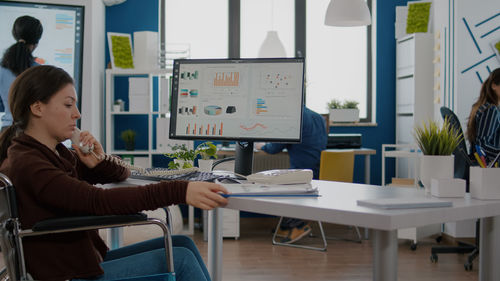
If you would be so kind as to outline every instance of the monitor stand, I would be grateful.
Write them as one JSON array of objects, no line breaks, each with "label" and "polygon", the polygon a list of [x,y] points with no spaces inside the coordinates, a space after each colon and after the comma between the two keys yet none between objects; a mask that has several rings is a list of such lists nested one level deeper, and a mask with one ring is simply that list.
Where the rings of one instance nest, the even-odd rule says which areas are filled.
[{"label": "monitor stand", "polygon": [[246,176],[252,174],[253,160],[253,142],[236,142],[235,155],[235,173],[240,174]]}]

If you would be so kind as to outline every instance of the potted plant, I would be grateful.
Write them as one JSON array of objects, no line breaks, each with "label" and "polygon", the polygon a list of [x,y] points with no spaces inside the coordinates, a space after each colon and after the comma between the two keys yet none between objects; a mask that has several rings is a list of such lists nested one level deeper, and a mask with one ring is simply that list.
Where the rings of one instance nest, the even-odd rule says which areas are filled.
[{"label": "potted plant", "polygon": [[[164,154],[168,157],[173,159],[168,165],[168,169],[184,169],[193,167],[193,163],[197,156],[201,157],[198,162],[200,169],[206,171],[210,171],[213,161],[211,158],[217,158],[216,154],[217,150],[216,146],[211,142],[204,142],[199,145],[194,149],[190,149],[184,144],[180,145],[176,145],[172,147],[173,152]],[[205,166],[202,167],[203,163]],[[210,162],[203,162],[208,161]]]},{"label": "potted plant", "polygon": [[121,135],[121,139],[124,141],[126,150],[134,150],[135,146],[135,141],[136,133],[135,131],[131,129],[127,129],[127,130],[122,131],[120,137]]},{"label": "potted plant", "polygon": [[424,122],[421,126],[417,126],[414,131],[414,135],[416,142],[423,154],[420,158],[420,180],[425,189],[426,193],[430,193],[431,178],[442,179],[453,178],[454,172],[454,158],[452,154],[455,149],[463,138],[462,134],[453,128],[447,118],[446,118],[441,128],[436,122],[431,120],[426,123]]},{"label": "potted plant", "polygon": [[198,161],[198,166],[201,171],[211,171],[214,159],[213,161],[214,157],[216,160],[217,156],[216,154],[217,152],[217,147],[211,142],[204,142],[197,146],[196,150],[195,148],[195,153],[197,153],[201,157]]},{"label": "potted plant", "polygon": [[342,103],[339,99],[332,99],[327,105],[329,112],[329,119],[334,122],[359,122],[359,111],[358,106],[359,102],[352,100],[347,100]]}]

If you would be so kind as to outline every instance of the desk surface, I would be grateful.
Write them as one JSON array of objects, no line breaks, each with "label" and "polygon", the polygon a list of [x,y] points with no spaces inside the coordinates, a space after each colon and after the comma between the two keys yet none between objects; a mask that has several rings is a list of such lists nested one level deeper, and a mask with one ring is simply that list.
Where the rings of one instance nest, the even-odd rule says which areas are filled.
[{"label": "desk surface", "polygon": [[[365,148],[361,147],[363,148],[357,148],[337,149],[326,149],[326,151],[348,151],[353,150],[355,155],[373,155],[377,154],[375,149]],[[234,155],[235,151],[235,147],[221,147],[223,148],[218,148],[217,154],[220,155]],[[270,155],[269,154],[261,150],[254,150],[254,154],[260,155],[261,154],[266,155]],[[287,150],[279,153],[280,154],[288,154]]]},{"label": "desk surface", "polygon": [[365,199],[386,198],[425,197],[423,190],[394,188],[338,182],[313,181],[313,185],[318,186],[321,197],[315,198],[230,198],[227,208],[274,215],[317,220],[332,223],[353,225],[383,230],[394,230],[402,228],[415,227],[438,223],[458,221],[480,217],[500,216],[500,200],[490,200],[486,201],[471,199],[468,194],[465,198],[448,198],[444,199],[454,202],[452,207],[387,210],[358,206],[356,200]]}]

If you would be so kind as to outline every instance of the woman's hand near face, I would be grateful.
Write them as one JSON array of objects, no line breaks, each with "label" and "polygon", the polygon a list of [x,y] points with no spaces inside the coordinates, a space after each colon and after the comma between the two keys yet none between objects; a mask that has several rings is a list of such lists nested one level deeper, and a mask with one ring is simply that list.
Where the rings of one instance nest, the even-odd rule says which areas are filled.
[{"label": "woman's hand near face", "polygon": [[102,146],[94,137],[94,136],[87,131],[82,131],[80,134],[80,143],[84,146],[93,147],[93,151],[87,154],[83,153],[79,146],[73,143],[72,146],[75,150],[80,160],[89,168],[93,168],[99,164],[104,158],[104,152]]},{"label": "woman's hand near face", "polygon": [[195,207],[200,208],[204,210],[209,210],[218,207],[227,205],[227,199],[220,195],[219,193],[227,194],[229,192],[224,187],[218,184],[205,182],[189,182],[187,189],[186,196],[186,203]]}]

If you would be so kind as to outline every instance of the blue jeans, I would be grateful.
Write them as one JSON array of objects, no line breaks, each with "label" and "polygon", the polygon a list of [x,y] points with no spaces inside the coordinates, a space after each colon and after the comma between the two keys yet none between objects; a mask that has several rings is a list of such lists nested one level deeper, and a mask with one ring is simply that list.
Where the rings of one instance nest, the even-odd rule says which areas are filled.
[{"label": "blue jeans", "polygon": [[[166,262],[163,237],[161,237],[109,251],[106,255],[101,265],[104,270],[104,274],[94,279],[73,279],[73,281],[84,280],[103,281],[128,277],[135,277],[165,273],[166,271]],[[176,281],[186,281],[191,280],[210,281],[210,276],[198,251],[193,241],[187,236],[174,235],[172,238],[174,265]]]}]

